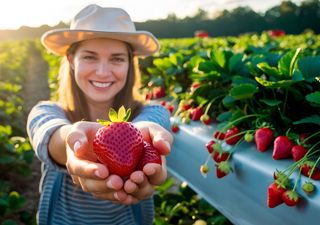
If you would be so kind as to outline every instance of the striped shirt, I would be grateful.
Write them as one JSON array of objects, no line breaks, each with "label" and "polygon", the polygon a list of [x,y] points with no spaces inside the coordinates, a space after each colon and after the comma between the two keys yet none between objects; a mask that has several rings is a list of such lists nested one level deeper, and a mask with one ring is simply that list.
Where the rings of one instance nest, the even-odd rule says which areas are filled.
[{"label": "striped shirt", "polygon": [[[136,204],[127,206],[119,204],[113,204],[111,201],[95,199],[90,193],[84,192],[81,188],[74,185],[71,178],[67,172],[66,168],[61,166],[53,161],[48,154],[48,145],[50,137],[56,129],[66,124],[70,124],[64,112],[57,103],[46,101],[42,101],[33,107],[28,117],[27,126],[28,136],[37,156],[42,163],[42,177],[40,183],[39,190],[41,194],[37,216],[37,223],[40,225],[64,225],[68,224],[73,225],[82,225],[93,224],[98,225],[102,224],[123,225],[144,225],[152,224],[153,220],[154,212],[153,198],[151,197]],[[154,121],[169,130],[170,125],[169,114],[167,109],[160,105],[146,105],[141,112],[132,122],[143,121]]]}]

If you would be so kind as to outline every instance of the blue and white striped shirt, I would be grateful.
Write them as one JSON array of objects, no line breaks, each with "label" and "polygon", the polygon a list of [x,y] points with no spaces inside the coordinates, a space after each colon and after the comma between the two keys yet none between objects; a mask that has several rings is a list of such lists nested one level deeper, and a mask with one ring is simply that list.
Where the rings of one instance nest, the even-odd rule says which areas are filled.
[{"label": "blue and white striped shirt", "polygon": [[[41,194],[37,216],[37,223],[40,225],[64,225],[68,224],[73,225],[82,225],[93,224],[98,225],[102,224],[123,225],[145,225],[152,224],[154,213],[154,207],[152,197],[130,206],[115,204],[109,201],[96,199],[89,193],[83,192],[81,188],[75,186],[72,181],[65,168],[60,166],[52,160],[48,154],[48,145],[50,137],[54,131],[63,125],[70,124],[64,112],[57,103],[47,101],[43,101],[34,106],[28,117],[27,126],[27,131],[32,145],[38,158],[42,163],[42,176],[39,190]],[[149,105],[144,107],[141,113],[135,118],[133,122],[142,121],[153,121],[168,129],[170,128],[169,111],[162,106],[158,105]]]}]

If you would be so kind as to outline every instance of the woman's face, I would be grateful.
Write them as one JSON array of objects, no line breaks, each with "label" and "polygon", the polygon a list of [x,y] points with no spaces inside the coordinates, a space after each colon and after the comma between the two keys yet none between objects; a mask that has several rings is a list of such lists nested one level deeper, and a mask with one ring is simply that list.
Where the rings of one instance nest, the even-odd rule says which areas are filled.
[{"label": "woman's face", "polygon": [[129,66],[129,55],[127,47],[125,43],[121,41],[109,39],[94,39],[81,42],[72,58],[69,58],[70,66],[74,71],[76,83],[85,95],[89,103],[101,103],[111,105],[114,98],[124,86],[126,82]]}]

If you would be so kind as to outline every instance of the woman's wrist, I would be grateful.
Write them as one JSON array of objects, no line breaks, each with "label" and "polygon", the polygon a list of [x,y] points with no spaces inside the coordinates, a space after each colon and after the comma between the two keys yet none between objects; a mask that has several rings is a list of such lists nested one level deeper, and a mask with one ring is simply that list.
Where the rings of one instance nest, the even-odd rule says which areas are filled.
[{"label": "woman's wrist", "polygon": [[52,135],[49,141],[48,147],[49,155],[55,162],[61,165],[65,166],[66,160],[66,139],[67,135],[73,125],[69,124],[68,125],[64,125],[58,128]]}]

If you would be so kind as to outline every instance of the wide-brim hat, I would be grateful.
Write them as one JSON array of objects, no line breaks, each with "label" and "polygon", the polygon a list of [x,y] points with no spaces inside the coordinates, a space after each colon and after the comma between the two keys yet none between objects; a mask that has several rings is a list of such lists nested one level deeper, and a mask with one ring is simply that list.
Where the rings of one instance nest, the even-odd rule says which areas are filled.
[{"label": "wide-brim hat", "polygon": [[72,20],[70,25],[70,29],[57,29],[51,30],[43,34],[41,38],[41,42],[45,46],[47,50],[55,54],[62,56],[66,55],[66,53],[71,44],[81,41],[98,38],[108,38],[123,41],[131,45],[133,50],[134,55],[141,56],[148,56],[158,51],[160,47],[159,43],[152,33],[145,31],[137,31],[133,22],[127,12],[119,8],[101,7],[95,4],[91,4],[81,10]]}]

